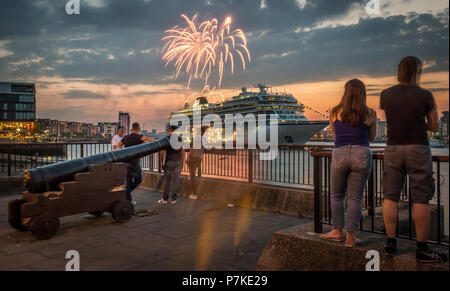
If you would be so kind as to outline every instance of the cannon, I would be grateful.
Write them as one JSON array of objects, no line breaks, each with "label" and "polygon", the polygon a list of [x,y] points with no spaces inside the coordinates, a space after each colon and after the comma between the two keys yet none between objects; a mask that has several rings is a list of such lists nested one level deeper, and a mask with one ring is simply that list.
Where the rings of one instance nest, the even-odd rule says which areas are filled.
[{"label": "cannon", "polygon": [[31,233],[39,240],[49,239],[56,234],[60,226],[59,218],[84,213],[89,213],[96,216],[100,216],[105,212],[110,212],[112,216],[117,222],[122,223],[129,221],[134,213],[134,207],[126,198],[124,184],[128,161],[159,152],[170,146],[169,137],[165,137],[157,141],[115,151],[67,161],[24,171],[24,181],[26,191],[22,193],[22,199],[10,201],[8,207],[8,219],[11,227],[23,231],[30,229]]}]

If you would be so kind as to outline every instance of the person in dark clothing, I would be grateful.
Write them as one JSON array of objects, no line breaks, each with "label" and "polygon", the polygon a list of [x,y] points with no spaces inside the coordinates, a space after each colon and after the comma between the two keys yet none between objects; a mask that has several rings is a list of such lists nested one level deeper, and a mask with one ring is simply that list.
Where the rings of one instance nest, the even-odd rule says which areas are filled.
[{"label": "person in dark clothing", "polygon": [[399,84],[381,92],[380,107],[385,112],[388,128],[388,140],[384,155],[383,192],[384,197],[383,206],[383,218],[388,239],[386,243],[385,250],[388,255],[395,255],[397,243],[396,232],[398,212],[398,204],[402,187],[407,175],[409,176],[410,199],[413,205],[412,212],[416,233],[417,246],[416,261],[423,263],[433,263],[447,260],[446,256],[429,250],[427,245],[429,234],[430,217],[429,202],[434,196],[435,188],[433,172],[432,156],[428,139],[427,130],[438,131],[438,115],[435,100],[431,92],[423,89],[419,86],[422,64],[417,57],[406,57],[401,62],[398,68],[398,78]]},{"label": "person in dark clothing", "polygon": [[[173,182],[173,192],[171,198],[171,204],[177,204],[177,194],[179,186],[179,181],[181,173],[182,166],[184,162],[185,152],[183,148],[176,150],[171,146],[165,151],[164,158],[164,167],[163,165],[164,173],[164,180],[165,184],[163,198],[158,201],[159,204],[169,204],[170,189],[172,180]],[[171,136],[176,129],[176,127],[170,126],[168,130],[168,135]]]},{"label": "person in dark clothing", "polygon": [[[130,161],[129,160],[128,165],[125,186],[127,200],[131,201],[136,206],[136,202],[132,200],[131,192],[141,184],[142,180],[142,171],[139,159],[134,160]],[[155,141],[155,139],[144,136],[140,134],[140,126],[137,122],[132,125],[132,133],[124,137],[119,143],[119,148],[136,146],[141,144],[145,142],[151,142]]]},{"label": "person in dark clothing", "polygon": [[[190,194],[189,199],[193,200],[197,200],[198,199],[197,186],[197,179],[196,174],[197,170],[200,174],[201,169],[201,165],[203,157],[203,150],[202,148],[198,149],[191,148],[189,151],[187,158],[187,163],[189,170],[190,176],[189,180],[190,188]],[[201,130],[201,136],[203,136],[207,128],[208,127],[202,127]]]}]

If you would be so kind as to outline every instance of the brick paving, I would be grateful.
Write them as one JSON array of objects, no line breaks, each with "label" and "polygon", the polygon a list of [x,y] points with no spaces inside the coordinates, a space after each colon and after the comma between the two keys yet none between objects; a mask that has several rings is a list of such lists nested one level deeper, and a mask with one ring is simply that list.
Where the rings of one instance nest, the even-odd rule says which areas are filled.
[{"label": "brick paving", "polygon": [[310,222],[310,219],[293,217],[268,212],[224,205],[210,201],[180,199],[177,205],[159,205],[155,202],[161,197],[160,193],[138,188],[133,195],[138,203],[136,210],[153,210],[155,214],[144,217],[135,216],[130,222],[123,224],[115,223],[110,215],[106,214],[101,218],[94,218],[87,214],[61,218],[61,229],[54,238],[46,241],[38,241],[28,232],[19,232],[9,227],[7,219],[7,203],[16,196],[0,196],[0,270],[64,270],[67,262],[65,255],[68,250],[77,250],[80,254],[81,270],[172,270],[176,271],[207,270],[227,271],[232,270],[253,270],[264,248],[274,232],[293,226]]}]

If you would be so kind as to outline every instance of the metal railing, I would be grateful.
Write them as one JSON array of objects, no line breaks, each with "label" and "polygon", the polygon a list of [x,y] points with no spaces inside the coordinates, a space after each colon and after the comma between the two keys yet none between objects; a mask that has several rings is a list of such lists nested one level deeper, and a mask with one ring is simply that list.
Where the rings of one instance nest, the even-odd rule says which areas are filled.
[{"label": "metal railing", "polygon": [[[252,183],[267,184],[278,186],[308,189],[313,189],[313,160],[310,153],[313,149],[322,149],[330,146],[320,146],[298,145],[293,146],[283,145],[279,147],[279,153],[276,159],[268,161],[260,160],[259,156],[262,152],[259,150],[214,150],[204,151],[203,158],[198,176],[203,177],[241,181]],[[160,154],[153,154],[142,159],[141,164],[144,170],[156,172],[162,172],[162,163]],[[185,163],[182,169],[182,174],[189,174],[189,166]]]},{"label": "metal railing", "polygon": [[[329,146],[289,145],[281,145],[279,149],[279,155],[275,160],[265,161],[259,159],[260,150],[212,150],[204,152],[203,159],[201,166],[200,176],[222,179],[227,179],[280,186],[313,189],[313,160],[310,153],[313,149],[322,149]],[[28,144],[7,144],[0,144],[0,175],[13,176],[22,175],[25,169],[40,167],[46,165],[88,156],[109,151],[112,147],[107,143],[50,143]],[[141,165],[144,170],[155,172],[162,172],[162,163],[161,154],[158,153],[141,158]],[[186,163],[183,168],[183,174],[189,173]]]},{"label": "metal railing", "polygon": [[12,176],[13,175],[22,175],[24,170],[27,169],[39,167],[46,165],[65,161],[96,154],[106,152],[111,150],[111,145],[107,143],[33,143],[5,143],[0,145],[0,175]]},{"label": "metal railing", "polygon": [[[322,232],[322,224],[331,224],[330,195],[330,177],[331,155],[330,146],[294,145],[280,145],[279,154],[275,160],[265,161],[259,159],[260,150],[215,150],[205,151],[199,175],[205,177],[243,181],[251,183],[268,184],[274,186],[291,187],[314,190],[314,224],[315,232]],[[51,143],[49,144],[0,144],[0,175],[22,175],[24,170],[73,159],[110,151],[110,144],[104,143]],[[443,180],[448,180],[448,156],[441,157],[433,156],[436,185],[436,195],[431,204],[432,212],[432,222],[431,241],[440,244],[448,244],[449,212],[448,184],[443,187]],[[363,206],[363,217],[360,224],[360,230],[384,234],[384,228],[381,217],[382,195],[381,183],[384,163],[382,153],[374,154],[373,170],[370,176],[364,193]],[[402,192],[399,207],[399,222],[398,233],[400,237],[414,239],[414,229],[411,217],[412,207],[409,197],[409,185],[407,179]],[[161,152],[141,158],[141,164],[144,170],[155,172],[162,172],[162,157]],[[183,174],[188,174],[188,167],[184,164]]]},{"label": "metal railing", "polygon": [[[430,203],[431,215],[430,237],[429,238],[431,243],[445,245],[449,245],[449,206],[448,183],[448,174],[449,156],[433,156],[433,162],[434,178],[436,182],[435,196]],[[380,152],[374,152],[373,157],[373,167],[366,186],[363,196],[363,214],[360,223],[359,229],[362,231],[382,234],[386,235],[382,218],[382,184],[384,161],[384,155]],[[330,173],[331,167],[331,151],[319,151],[311,153],[314,159],[314,233],[322,233],[323,229],[323,225],[332,225],[332,219],[330,203],[331,199],[331,193],[330,189],[331,177]],[[415,239],[415,231],[412,216],[412,203],[410,197],[409,177],[407,177],[402,188],[398,211],[397,232],[397,237],[413,240]]]}]

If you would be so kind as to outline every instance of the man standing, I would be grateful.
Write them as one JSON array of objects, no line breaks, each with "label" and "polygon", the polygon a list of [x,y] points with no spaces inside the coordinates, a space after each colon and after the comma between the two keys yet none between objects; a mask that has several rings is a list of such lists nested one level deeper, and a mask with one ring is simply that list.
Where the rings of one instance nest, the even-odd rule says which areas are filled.
[{"label": "man standing", "polygon": [[[184,162],[185,156],[185,152],[183,148],[176,150],[171,146],[165,151],[164,158],[164,167],[163,165],[164,173],[164,178],[165,184],[163,198],[158,201],[159,204],[169,204],[170,189],[172,180],[173,182],[173,191],[170,203],[175,205],[177,202],[177,194],[179,186],[179,181],[181,173],[182,166]],[[177,128],[171,125],[168,130],[168,135],[171,136]]]},{"label": "man standing", "polygon": [[111,139],[112,151],[120,149],[119,144],[123,137],[125,131],[123,126],[118,126],[117,130],[117,134],[113,136],[112,141]]},{"label": "man standing", "polygon": [[383,190],[384,197],[383,208],[383,218],[388,239],[385,248],[387,255],[395,255],[397,245],[396,233],[398,210],[398,204],[402,187],[407,174],[409,176],[410,198],[413,205],[412,211],[416,232],[417,247],[416,260],[421,263],[434,263],[448,260],[445,256],[430,250],[427,245],[429,233],[430,216],[429,201],[433,198],[435,190],[433,175],[432,155],[429,144],[427,130],[434,131],[438,130],[438,117],[436,104],[432,93],[421,88],[419,84],[422,67],[421,61],[415,57],[406,57],[401,62],[398,68],[398,78],[399,84],[383,91],[381,95],[380,106],[385,112],[388,128],[388,140],[384,156],[384,167]]},{"label": "man standing", "polygon": [[[201,170],[201,166],[203,158],[203,150],[202,148],[198,149],[194,149],[193,146],[190,150],[186,161],[189,169],[190,176],[189,180],[190,186],[190,194],[189,199],[193,200],[197,200],[198,199],[197,190],[197,181],[196,172],[198,171],[200,175]],[[207,128],[202,126],[201,131],[202,138]]]},{"label": "man standing", "polygon": [[[136,202],[132,200],[131,192],[135,189],[141,184],[142,180],[142,171],[139,159],[136,159],[129,162],[128,164],[125,187],[127,198],[127,200],[131,201],[136,206]],[[132,128],[132,133],[124,137],[119,143],[119,148],[136,146],[145,142],[151,142],[155,141],[154,139],[144,136],[140,134],[140,125],[137,123],[133,123]]]}]

